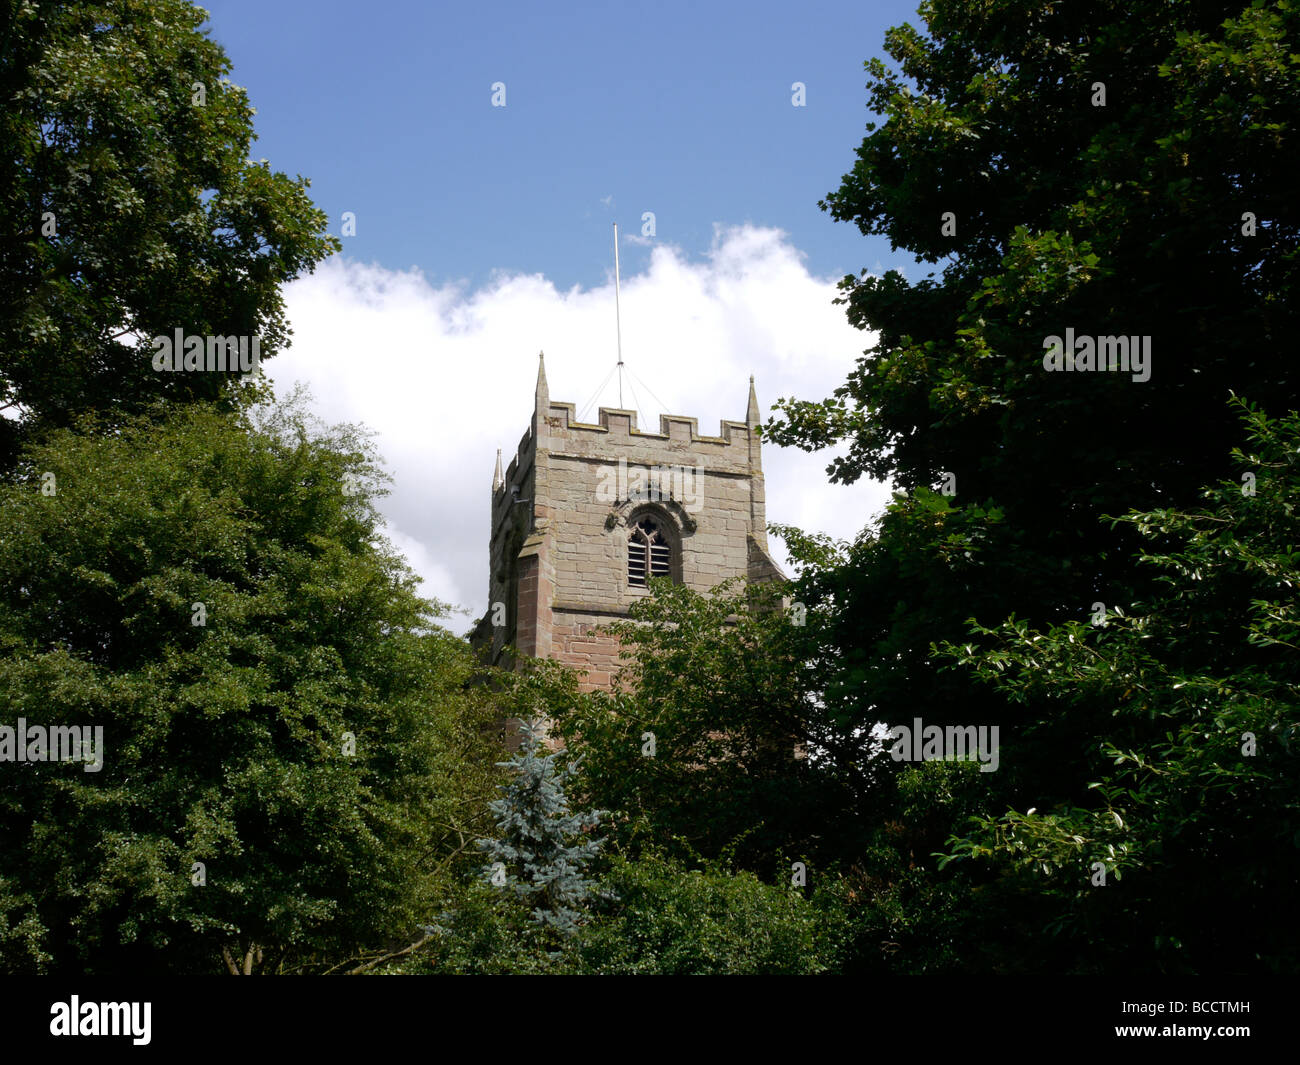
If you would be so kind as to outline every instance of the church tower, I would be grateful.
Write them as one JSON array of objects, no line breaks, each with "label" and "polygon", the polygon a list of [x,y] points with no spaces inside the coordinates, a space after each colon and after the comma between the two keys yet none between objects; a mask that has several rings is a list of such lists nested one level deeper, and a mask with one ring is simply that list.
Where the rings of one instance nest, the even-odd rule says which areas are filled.
[{"label": "church tower", "polygon": [[638,429],[636,412],[600,407],[597,425],[577,422],[574,404],[550,401],[543,359],[540,355],[532,421],[503,475],[498,451],[491,498],[489,609],[471,637],[499,665],[505,647],[514,646],[521,655],[552,658],[588,671],[585,688],[609,688],[620,663],[617,642],[592,630],[626,616],[632,603],[649,594],[646,578],[664,576],[704,593],[728,577],[742,575],[752,582],[785,578],[769,555],[758,425],[761,417],[751,376],[745,421],[722,421],[719,436],[700,436],[695,418],[661,415],[658,433]]}]

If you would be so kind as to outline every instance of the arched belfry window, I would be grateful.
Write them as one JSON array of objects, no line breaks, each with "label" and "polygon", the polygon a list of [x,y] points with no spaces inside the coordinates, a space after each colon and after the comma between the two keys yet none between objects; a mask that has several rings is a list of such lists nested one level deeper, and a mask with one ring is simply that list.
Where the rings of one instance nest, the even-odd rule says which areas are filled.
[{"label": "arched belfry window", "polygon": [[648,577],[665,577],[671,574],[671,548],[670,543],[660,522],[652,516],[643,515],[630,525],[628,543],[628,581],[631,586],[646,587]]}]

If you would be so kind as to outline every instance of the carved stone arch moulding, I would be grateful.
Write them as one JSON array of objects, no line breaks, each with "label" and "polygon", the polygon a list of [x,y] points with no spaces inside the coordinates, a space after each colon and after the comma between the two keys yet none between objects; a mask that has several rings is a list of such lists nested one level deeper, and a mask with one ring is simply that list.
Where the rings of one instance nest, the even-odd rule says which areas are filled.
[{"label": "carved stone arch moulding", "polygon": [[627,528],[634,516],[638,516],[642,511],[658,513],[671,519],[673,530],[677,537],[693,534],[699,528],[696,519],[677,501],[669,499],[662,499],[653,501],[639,500],[625,500],[613,506],[605,521],[605,529],[611,530],[617,527]]}]

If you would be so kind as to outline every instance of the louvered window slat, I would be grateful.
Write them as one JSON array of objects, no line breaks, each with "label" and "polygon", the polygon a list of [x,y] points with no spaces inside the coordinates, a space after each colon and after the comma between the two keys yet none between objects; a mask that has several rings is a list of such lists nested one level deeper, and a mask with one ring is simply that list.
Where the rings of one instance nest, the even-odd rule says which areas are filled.
[{"label": "louvered window slat", "polygon": [[635,541],[629,541],[628,547],[629,553],[629,583],[633,585],[644,586],[646,582],[645,575],[646,564],[645,557],[645,546]]},{"label": "louvered window slat", "polygon": [[667,576],[669,569],[669,557],[667,545],[652,544],[650,549],[651,555],[650,561],[652,577]]}]

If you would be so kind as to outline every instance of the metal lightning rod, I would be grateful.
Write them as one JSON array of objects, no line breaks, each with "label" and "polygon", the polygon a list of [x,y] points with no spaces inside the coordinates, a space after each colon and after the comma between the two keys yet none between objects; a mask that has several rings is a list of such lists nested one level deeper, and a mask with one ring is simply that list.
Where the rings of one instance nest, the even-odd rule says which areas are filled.
[{"label": "metal lightning rod", "polygon": [[623,410],[623,394],[622,390],[624,366],[621,348],[621,318],[619,305],[620,301],[620,279],[617,223],[614,222],[614,244],[616,291],[616,330],[618,349],[618,360],[617,367],[619,375],[619,407]]}]

